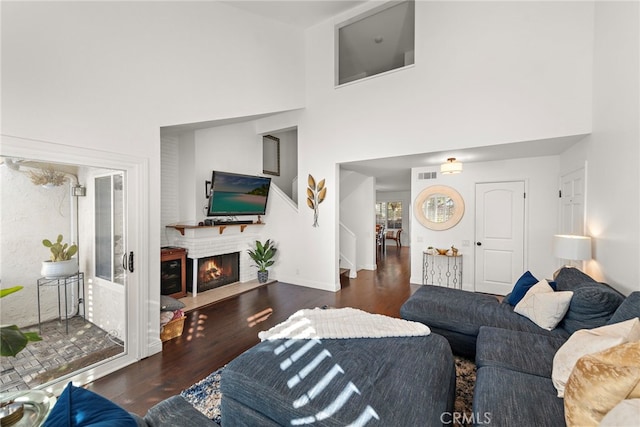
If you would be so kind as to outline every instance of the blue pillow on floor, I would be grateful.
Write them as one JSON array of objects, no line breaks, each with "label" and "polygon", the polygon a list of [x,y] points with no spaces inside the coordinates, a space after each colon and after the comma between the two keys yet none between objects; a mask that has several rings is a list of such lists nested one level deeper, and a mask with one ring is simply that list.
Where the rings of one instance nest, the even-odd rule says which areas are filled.
[{"label": "blue pillow on floor", "polygon": [[529,272],[531,271],[526,271],[518,280],[515,285],[512,291],[508,296],[507,301],[510,305],[515,306],[525,295],[528,290],[539,281]]},{"label": "blue pillow on floor", "polygon": [[135,427],[138,425],[134,418],[125,410],[119,406],[105,398],[91,391],[80,387],[75,387],[70,381],[62,393],[46,419],[43,427],[71,426],[78,427]]}]

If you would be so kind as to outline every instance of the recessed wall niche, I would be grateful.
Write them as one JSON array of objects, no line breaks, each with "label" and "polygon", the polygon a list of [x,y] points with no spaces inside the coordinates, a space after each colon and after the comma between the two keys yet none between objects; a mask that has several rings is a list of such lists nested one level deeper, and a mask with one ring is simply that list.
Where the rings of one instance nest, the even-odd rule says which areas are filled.
[{"label": "recessed wall niche", "polygon": [[415,4],[413,0],[398,2],[390,2],[366,12],[336,26],[336,68],[335,73],[336,85],[340,85],[355,81],[414,64],[415,14]]}]

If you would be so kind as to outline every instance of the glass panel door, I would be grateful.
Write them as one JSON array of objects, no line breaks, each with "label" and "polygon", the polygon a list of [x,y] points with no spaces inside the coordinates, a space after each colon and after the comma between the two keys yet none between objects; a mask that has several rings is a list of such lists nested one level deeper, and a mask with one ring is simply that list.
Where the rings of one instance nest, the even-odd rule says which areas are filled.
[{"label": "glass panel door", "polygon": [[124,177],[122,171],[107,176],[95,177],[95,268],[96,277],[121,285],[125,284],[126,275],[124,265],[125,248],[124,205]]}]

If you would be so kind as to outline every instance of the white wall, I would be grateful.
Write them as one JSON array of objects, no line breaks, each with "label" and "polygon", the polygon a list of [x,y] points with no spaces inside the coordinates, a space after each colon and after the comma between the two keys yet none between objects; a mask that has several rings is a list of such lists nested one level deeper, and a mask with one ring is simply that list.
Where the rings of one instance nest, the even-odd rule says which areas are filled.
[{"label": "white wall", "polygon": [[[122,154],[149,160],[148,216],[145,220],[141,236],[148,236],[142,250],[149,250],[148,278],[150,299],[147,309],[149,319],[157,318],[159,293],[160,231],[160,126],[253,115],[299,108],[304,102],[304,56],[301,30],[264,19],[219,2],[6,2],[2,4],[1,28],[2,44],[2,134]],[[152,347],[158,339],[156,333],[146,345]]]},{"label": "white wall", "polygon": [[169,242],[165,225],[179,222],[180,217],[181,195],[179,180],[181,170],[180,165],[180,151],[179,138],[174,136],[162,136],[161,143],[161,168],[162,172],[161,177],[161,224],[160,233],[162,246],[168,246]]},{"label": "white wall", "polygon": [[[175,178],[179,184],[179,212],[176,221],[181,223],[186,219],[192,219],[199,218],[203,211],[201,203],[194,203],[204,196],[204,181],[197,182],[196,177],[198,176],[195,166],[196,152],[195,131],[190,131],[179,135],[178,148],[179,163]],[[161,174],[171,173],[163,169]],[[207,180],[211,179],[210,175]]]},{"label": "white wall", "polygon": [[558,192],[558,180],[559,160],[558,156],[541,157],[489,162],[465,163],[463,173],[453,175],[438,175],[437,179],[417,180],[418,173],[434,171],[436,168],[413,168],[412,173],[412,186],[411,197],[414,201],[423,189],[433,185],[447,185],[458,191],[464,200],[464,215],[459,223],[451,229],[440,231],[429,230],[420,224],[411,211],[412,236],[411,249],[411,283],[422,283],[422,253],[429,246],[445,248],[455,245],[463,256],[463,289],[474,290],[475,250],[475,183],[515,181],[524,181],[527,194],[525,202],[525,270],[529,270],[537,277],[550,277],[557,267],[552,252],[552,238],[557,228]]},{"label": "white wall", "polygon": [[234,125],[223,126],[195,131],[195,157],[194,162],[196,178],[195,188],[197,188],[195,209],[196,219],[200,221],[205,218],[207,212],[202,209],[207,206],[208,200],[205,196],[204,188],[205,180],[211,180],[211,172],[215,170],[252,175],[262,175],[262,137],[256,134],[255,127],[251,122]]},{"label": "white wall", "polygon": [[[60,187],[45,188],[33,184],[23,167],[21,172],[12,170],[3,164],[0,168],[0,238],[2,242],[0,253],[0,268],[2,289],[20,285],[25,286],[23,290],[2,299],[2,306],[0,324],[6,325],[15,324],[22,327],[38,324],[37,281],[40,276],[41,262],[49,259],[50,251],[41,244],[44,238],[55,241],[58,234],[62,234],[65,242],[70,242],[72,222],[70,203],[70,189],[68,180]],[[50,320],[58,316],[58,301],[55,287],[41,288],[41,312],[42,320]]]},{"label": "white wall", "polygon": [[277,184],[282,191],[290,197],[292,197],[292,184],[295,178],[298,174],[298,164],[297,153],[298,155],[297,132],[296,128],[281,132],[274,132],[270,134],[280,139],[280,176],[271,176],[273,183]]},{"label": "white wall", "polygon": [[[588,133],[591,127],[591,84],[593,25],[593,4],[581,2],[416,2],[416,53],[413,67],[340,87],[334,88],[334,24],[352,16],[347,14],[308,30],[306,34],[307,107],[301,116],[298,128],[300,172],[326,178],[330,190],[339,184],[333,180],[336,164],[341,162],[538,139]],[[305,270],[326,284],[326,289],[339,288],[332,280],[337,269],[337,240],[326,238],[319,242],[321,257],[305,259]],[[323,219],[321,227],[327,230],[338,230],[337,194],[330,192],[322,208],[336,216]],[[311,240],[310,230],[302,228],[299,237],[301,241]]]},{"label": "white wall", "polygon": [[352,171],[340,170],[340,221],[356,235],[356,270],[364,269],[371,270],[376,270],[375,223],[375,178],[366,176]]},{"label": "white wall", "polygon": [[640,159],[640,23],[640,7],[638,2],[596,2],[593,133],[587,142],[587,231],[593,238],[594,260],[587,263],[587,271],[595,277],[612,285],[625,293],[640,290],[640,265],[637,260],[640,247],[640,174],[637,164]]}]

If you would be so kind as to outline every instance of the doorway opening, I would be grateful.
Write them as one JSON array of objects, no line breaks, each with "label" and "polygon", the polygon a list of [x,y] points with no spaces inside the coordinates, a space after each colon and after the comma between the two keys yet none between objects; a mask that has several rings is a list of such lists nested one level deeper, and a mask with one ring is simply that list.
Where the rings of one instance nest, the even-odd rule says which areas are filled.
[{"label": "doorway opening", "polygon": [[[40,334],[42,341],[28,342],[17,357],[2,357],[2,366],[9,366],[2,371],[1,392],[9,392],[39,387],[55,393],[71,380],[82,384],[134,361],[138,350],[137,344],[129,339],[131,328],[137,329],[139,321],[129,315],[128,286],[135,285],[133,277],[124,278],[123,284],[99,283],[96,265],[95,228],[97,214],[95,176],[107,173],[117,174],[124,178],[122,192],[127,195],[126,178],[128,173],[137,169],[131,162],[122,161],[123,169],[117,169],[115,157],[105,161],[104,154],[89,154],[91,150],[72,149],[54,144],[3,136],[3,152],[0,158],[0,198],[2,209],[0,224],[2,289],[20,284],[21,290],[4,298],[0,324],[16,324],[20,329]],[[69,276],[43,280],[40,266],[50,255],[48,248],[43,245],[43,239],[55,240],[61,234],[65,243],[77,245],[76,271]],[[126,245],[129,240],[119,227],[110,227],[110,237]],[[113,258],[109,263],[115,268],[122,260]],[[42,176],[55,177],[48,182],[41,183]],[[126,203],[118,208],[126,216]],[[11,375],[12,381],[5,381],[4,375]],[[69,281],[75,286],[59,286]],[[81,280],[66,280],[73,276]],[[75,159],[75,164],[66,159]]]}]

